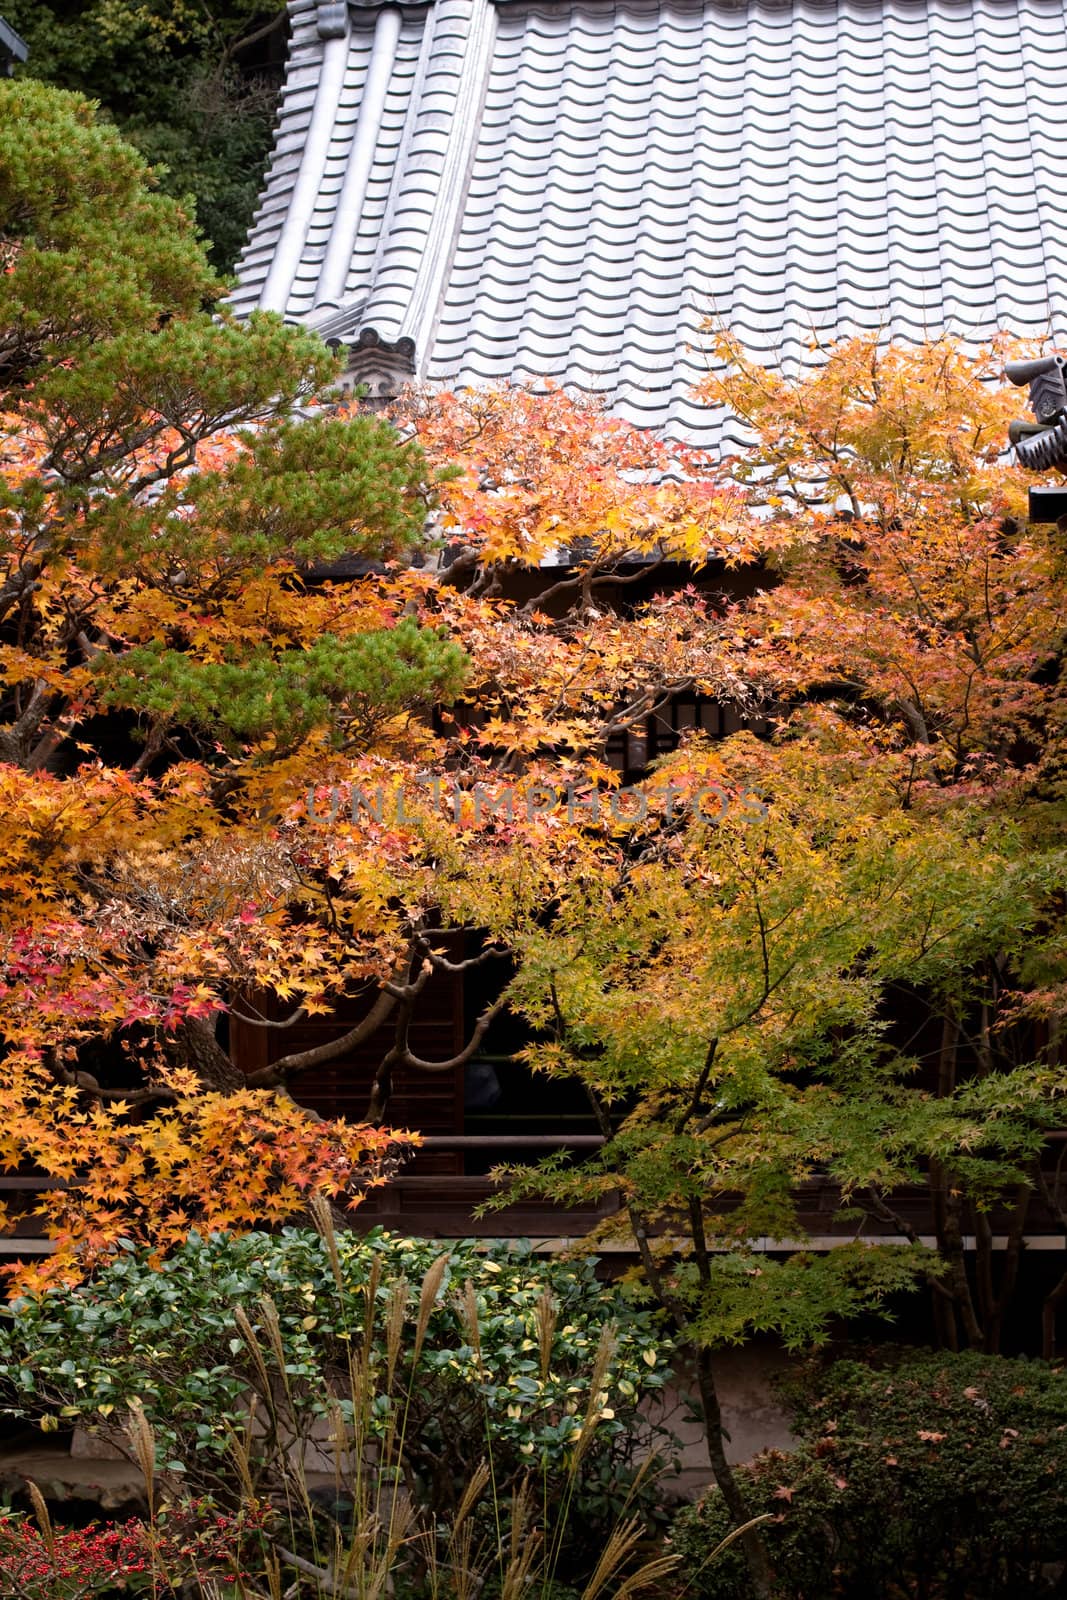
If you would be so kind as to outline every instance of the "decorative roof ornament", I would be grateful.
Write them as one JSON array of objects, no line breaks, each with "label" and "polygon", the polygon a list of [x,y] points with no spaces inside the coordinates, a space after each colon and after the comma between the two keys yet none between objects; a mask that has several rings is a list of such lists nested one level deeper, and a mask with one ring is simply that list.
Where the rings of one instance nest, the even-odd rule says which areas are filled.
[{"label": "decorative roof ornament", "polygon": [[1057,467],[1067,468],[1067,358],[1057,353],[1037,360],[1007,363],[1004,375],[1016,386],[1029,385],[1030,403],[1036,422],[1016,421],[1009,426],[1009,438],[1022,465],[1032,470],[1042,471]]},{"label": "decorative roof ornament", "polygon": [[[1009,426],[1009,438],[1020,464],[1032,471],[1067,470],[1067,359],[1059,353],[1033,360],[1007,363],[1004,375],[1018,388],[1028,384],[1030,405],[1035,421],[1016,421]],[[1030,520],[1036,522],[1058,522],[1067,515],[1067,489],[1034,487],[1029,490]]]},{"label": "decorative roof ornament", "polygon": [[415,374],[415,342],[409,336],[393,340],[385,339],[373,328],[366,326],[360,328],[355,342],[348,342],[342,337],[324,335],[326,344],[337,352],[344,352],[345,371],[341,386],[342,390],[357,389],[361,392],[364,406],[375,409],[388,405]]},{"label": "decorative roof ornament", "polygon": [[316,22],[318,37],[324,40],[345,37],[348,25],[348,0],[318,0]]}]

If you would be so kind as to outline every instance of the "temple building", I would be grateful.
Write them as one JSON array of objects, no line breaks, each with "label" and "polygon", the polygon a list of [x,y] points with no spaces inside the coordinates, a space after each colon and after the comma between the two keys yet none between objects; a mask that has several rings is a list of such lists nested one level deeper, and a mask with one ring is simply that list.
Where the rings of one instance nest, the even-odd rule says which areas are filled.
[{"label": "temple building", "polygon": [[722,322],[759,358],[786,366],[809,359],[813,343],[869,328],[916,340],[944,330],[979,339],[1005,327],[1019,336],[1067,335],[1067,31],[1062,0],[751,0],[440,0],[400,5],[290,0],[291,42],[274,152],[232,300],[239,312],[268,307],[348,347],[351,374],[377,398],[412,376],[461,386],[496,379],[551,379],[601,393],[629,420],[709,443],[719,425],[689,394],[706,365],[706,319]]}]

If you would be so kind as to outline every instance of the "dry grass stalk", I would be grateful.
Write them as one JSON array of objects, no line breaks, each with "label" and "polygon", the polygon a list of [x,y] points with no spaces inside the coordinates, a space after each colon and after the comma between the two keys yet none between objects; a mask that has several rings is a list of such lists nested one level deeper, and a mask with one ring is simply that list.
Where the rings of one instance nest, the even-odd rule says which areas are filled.
[{"label": "dry grass stalk", "polygon": [[535,1312],[535,1323],[537,1332],[539,1351],[540,1375],[543,1382],[549,1378],[555,1333],[558,1320],[558,1303],[547,1287],[536,1304]]},{"label": "dry grass stalk", "polygon": [[327,1438],[333,1464],[335,1496],[340,1500],[342,1487],[351,1457],[354,1441],[347,1428],[340,1406],[335,1398],[331,1398],[328,1405],[327,1416],[328,1429]]},{"label": "dry grass stalk", "polygon": [[483,1459],[476,1468],[465,1488],[454,1518],[452,1532],[454,1536],[467,1520],[490,1481],[490,1470],[487,1462]]},{"label": "dry grass stalk", "polygon": [[525,1479],[513,1498],[510,1531],[510,1541],[507,1564],[501,1578],[500,1600],[523,1600],[530,1586],[542,1546],[541,1533],[532,1526],[532,1496],[528,1479]]},{"label": "dry grass stalk", "polygon": [[40,1529],[43,1541],[51,1560],[55,1555],[55,1539],[53,1527],[45,1500],[38,1486],[33,1480],[27,1479],[26,1486],[33,1508],[36,1520]]},{"label": "dry grass stalk", "polygon": [[269,1600],[283,1600],[283,1592],[280,1562],[276,1553],[272,1550],[267,1550],[264,1556],[264,1576],[267,1582]]},{"label": "dry grass stalk", "polygon": [[701,1565],[707,1565],[748,1531],[760,1525],[774,1520],[773,1513],[763,1513],[732,1529],[715,1547]]},{"label": "dry grass stalk", "polygon": [[632,1574],[627,1577],[615,1592],[614,1600],[629,1600],[630,1596],[659,1584],[674,1572],[678,1565],[678,1558],[673,1555],[655,1557],[643,1565]]},{"label": "dry grass stalk", "polygon": [[[563,1527],[550,1540],[540,1522],[528,1477],[511,1496],[509,1525],[489,1538],[481,1511],[501,1512],[490,1460],[481,1460],[461,1492],[455,1514],[446,1522],[413,1503],[402,1481],[408,1405],[394,1403],[398,1373],[416,1369],[446,1277],[449,1257],[444,1253],[433,1262],[419,1286],[417,1314],[411,1327],[411,1285],[402,1278],[391,1283],[384,1298],[384,1328],[378,1318],[382,1266],[374,1260],[363,1293],[362,1336],[347,1340],[352,1415],[332,1390],[327,1398],[327,1438],[337,1502],[352,1498],[352,1520],[344,1529],[336,1519],[311,1560],[279,1547],[262,1572],[263,1600],[292,1600],[310,1584],[319,1600],[387,1600],[410,1577],[431,1600],[478,1600],[489,1583],[500,1600],[530,1600],[532,1593],[550,1594],[563,1541]],[[644,1529],[637,1517],[614,1530],[584,1591],[581,1600],[625,1600],[665,1579],[677,1564],[674,1557],[656,1557],[633,1570]],[[255,1327],[241,1307],[233,1317],[248,1352],[277,1432],[277,1364],[291,1401],[279,1317],[273,1300],[262,1299]],[[616,1330],[610,1325],[602,1327],[592,1364],[585,1417],[567,1469],[571,1484],[576,1480],[581,1458],[592,1443],[610,1392],[610,1369],[618,1347]],[[542,1380],[549,1377],[560,1312],[556,1299],[546,1289],[533,1309]],[[243,1439],[229,1429],[228,1442],[245,1497],[255,1499],[255,1397]],[[471,1279],[451,1298],[470,1348],[481,1366],[483,1349],[479,1301]],[[284,1499],[302,1510],[306,1527],[315,1520],[305,1459],[288,1454]],[[331,1212],[320,1198],[311,1208],[324,1241],[339,1296],[347,1295]],[[386,1416],[373,1418],[371,1404],[384,1391],[392,1399]],[[286,1567],[304,1575],[288,1590]],[[384,1370],[374,1363],[384,1335]]]},{"label": "dry grass stalk", "polygon": [[[635,1517],[614,1529],[582,1594],[581,1600],[596,1600],[608,1585],[614,1582],[624,1567],[629,1564],[639,1546],[644,1533],[640,1518]],[[625,1577],[614,1592],[614,1600],[627,1600],[631,1596],[658,1583],[669,1575],[678,1565],[678,1557],[671,1555],[654,1557]]]},{"label": "dry grass stalk", "polygon": [[418,1539],[415,1510],[406,1492],[396,1492],[388,1508],[388,1517],[383,1517],[380,1497],[377,1511],[363,1522],[357,1531],[345,1561],[337,1563],[336,1572],[339,1583],[347,1589],[355,1588],[364,1600],[379,1600],[382,1595],[391,1592],[399,1558],[404,1547]]},{"label": "dry grass stalk", "polygon": [[476,1293],[472,1281],[468,1278],[464,1283],[461,1293],[457,1296],[456,1305],[462,1326],[469,1345],[474,1352],[480,1373],[482,1368],[482,1351],[480,1317]]},{"label": "dry grass stalk", "polygon": [[234,1309],[234,1323],[252,1359],[262,1390],[262,1397],[272,1409],[272,1384],[263,1349],[255,1330],[243,1307],[238,1305]]},{"label": "dry grass stalk", "polygon": [[320,1193],[316,1193],[310,1204],[310,1211],[315,1228],[324,1240],[339,1298],[342,1304],[346,1297],[346,1293],[338,1249],[336,1232],[331,1208],[325,1197]]},{"label": "dry grass stalk", "polygon": [[410,1290],[406,1279],[401,1278],[392,1285],[387,1302],[385,1327],[386,1343],[386,1390],[391,1393],[402,1344]]},{"label": "dry grass stalk", "polygon": [[287,1396],[292,1396],[286,1368],[286,1358],[277,1309],[272,1298],[265,1295],[260,1298],[259,1305],[260,1314],[269,1345],[283,1382]]},{"label": "dry grass stalk", "polygon": [[[485,1577],[476,1564],[474,1545],[474,1528],[470,1516],[490,1483],[491,1475],[488,1462],[482,1459],[466,1484],[448,1535],[449,1569],[454,1600],[474,1600],[484,1585]],[[437,1593],[436,1542],[431,1529],[428,1539],[430,1559],[432,1593]]]},{"label": "dry grass stalk", "polygon": [[381,1531],[380,1519],[376,1513],[363,1517],[350,1535],[350,1547],[339,1570],[345,1581],[350,1581],[359,1571],[361,1566],[368,1554],[373,1552]]},{"label": "dry grass stalk", "polygon": [[451,1584],[455,1600],[474,1600],[484,1586],[485,1577],[476,1564],[474,1550],[474,1529],[468,1520],[458,1531],[454,1530],[449,1542]]},{"label": "dry grass stalk", "polygon": [[155,1458],[155,1439],[150,1425],[139,1402],[131,1403],[128,1425],[128,1432],[134,1454],[144,1478],[147,1501],[150,1515],[154,1512]]},{"label": "dry grass stalk", "polygon": [[618,1346],[617,1330],[614,1324],[604,1324],[601,1329],[594,1360],[590,1386],[592,1395],[598,1394],[603,1390],[610,1366]]},{"label": "dry grass stalk", "polygon": [[377,1300],[381,1282],[382,1269],[380,1259],[376,1256],[372,1261],[367,1281],[363,1289],[364,1299],[364,1346],[368,1349],[372,1341],[377,1314]]},{"label": "dry grass stalk", "polygon": [[595,1568],[582,1594],[582,1600],[595,1600],[633,1553],[641,1536],[641,1527],[638,1518],[632,1518],[613,1530],[602,1552]]},{"label": "dry grass stalk", "polygon": [[413,1353],[413,1365],[417,1364],[421,1353],[431,1314],[438,1299],[449,1260],[449,1253],[443,1253],[432,1264],[425,1275],[421,1287]]},{"label": "dry grass stalk", "polygon": [[605,1387],[611,1363],[617,1349],[617,1331],[613,1324],[605,1324],[601,1329],[590,1379],[589,1398],[584,1419],[576,1443],[570,1469],[573,1474],[593,1439],[605,1400]]},{"label": "dry grass stalk", "polygon": [[251,1428],[255,1410],[255,1396],[253,1396],[243,1437],[239,1436],[228,1422],[224,1424],[227,1449],[237,1471],[243,1494],[250,1500],[256,1499],[255,1489],[251,1473]]}]

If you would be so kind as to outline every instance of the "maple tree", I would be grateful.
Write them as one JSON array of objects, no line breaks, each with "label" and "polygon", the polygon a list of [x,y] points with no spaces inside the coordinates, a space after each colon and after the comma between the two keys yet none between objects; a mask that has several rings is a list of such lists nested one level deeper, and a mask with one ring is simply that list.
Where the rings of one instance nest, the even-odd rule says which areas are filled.
[{"label": "maple tree", "polygon": [[[765,820],[736,813],[653,825],[609,871],[583,877],[561,900],[550,927],[526,934],[510,998],[537,1031],[527,1057],[538,1071],[581,1080],[596,1110],[606,1145],[578,1168],[563,1160],[502,1172],[502,1201],[537,1195],[570,1204],[619,1193],[624,1207],[594,1232],[634,1240],[646,1285],[687,1346],[696,1369],[714,1473],[737,1526],[748,1511],[727,1460],[719,1405],[716,1351],[771,1331],[794,1348],[821,1341],[836,1319],[891,1306],[892,1296],[921,1282],[962,1312],[971,1292],[951,1236],[942,1255],[909,1229],[906,1242],[867,1239],[863,1221],[891,1217],[896,1191],[919,1184],[934,1159],[980,1213],[1027,1177],[1049,1124],[1065,1120],[1062,1074],[1040,1061],[960,1083],[951,1094],[928,1095],[916,1087],[921,1060],[893,1037],[885,1000],[902,983],[938,1002],[994,955],[1035,931],[1062,878],[1063,861],[1020,848],[1014,833],[966,814],[934,818],[898,807],[891,773],[858,748],[850,786],[840,743],[830,782],[805,738],[766,748],[740,734],[718,749],[693,750],[659,769],[681,795],[749,781],[768,800]],[[751,1534],[754,1578],[773,1591],[757,1535]],[[820,1236],[835,1217],[853,1226],[829,1250]],[[834,1201],[832,1212],[811,1207],[813,1188]]]},{"label": "maple tree", "polygon": [[1012,801],[1024,793],[1051,798],[1062,782],[1063,696],[1056,671],[1062,649],[1062,556],[1054,532],[1026,524],[1026,474],[1003,460],[1008,425],[1019,399],[999,378],[1009,346],[1005,340],[974,356],[946,338],[912,351],[882,344],[873,336],[832,346],[817,372],[793,383],[747,361],[734,340],[721,336],[718,350],[730,366],[702,386],[705,399],[727,405],[755,431],[752,447],[731,469],[752,503],[792,530],[790,547],[781,546],[782,581],[762,594],[745,619],[751,648],[777,694],[791,703],[816,696],[853,722],[863,721],[883,747],[913,751],[907,775],[917,785],[989,795],[994,784],[1010,785]]},{"label": "maple tree", "polygon": [[[748,646],[796,729],[813,720],[863,739],[869,757],[894,772],[899,805],[933,818],[962,807],[1018,827],[1018,855],[1053,863],[1044,916],[1032,939],[1023,923],[925,1007],[930,1090],[949,1101],[966,1079],[1010,1076],[1031,1064],[1055,1081],[1063,1066],[1058,1044],[1065,1002],[1062,906],[1054,887],[1063,822],[1067,711],[1064,678],[1065,564],[1058,530],[1026,521],[1027,474],[1004,460],[1006,430],[1019,402],[1002,380],[1003,359],[1015,349],[1006,338],[977,353],[946,337],[914,350],[884,345],[874,336],[832,346],[819,370],[791,383],[749,362],[734,340],[719,336],[725,368],[704,386],[707,399],[728,404],[756,430],[753,450],[733,468],[752,498],[795,529],[795,545],[781,554],[781,582],[746,611]],[[952,1303],[936,1295],[938,1334],[952,1348],[959,1342],[995,1350],[1017,1276],[1026,1226],[1036,1191],[1062,1210],[1062,1194],[1033,1149],[1028,1160],[1005,1164],[1003,1196],[1010,1201],[999,1284],[988,1210],[971,1189],[965,1163],[930,1158],[931,1227],[951,1268]],[[1067,1290],[1064,1278],[1046,1306],[1046,1353],[1053,1354],[1052,1319]],[[977,1266],[970,1282],[964,1270],[963,1235],[975,1232]],[[894,1005],[915,1020],[914,986],[896,989]]]},{"label": "maple tree", "polygon": [[[478,811],[477,783],[520,775],[528,793],[570,771],[592,786],[613,779],[604,757],[610,739],[687,686],[742,702],[746,686],[725,669],[722,617],[706,602],[682,593],[609,616],[591,602],[609,582],[626,587],[666,562],[691,566],[728,539],[738,561],[749,547],[737,496],[713,489],[692,453],[661,444],[560,393],[416,397],[391,420],[318,403],[338,364],[318,340],[265,315],[234,323],[181,211],[152,190],[142,163],[77,100],[26,83],[6,86],[0,113],[0,152],[8,179],[0,317],[4,352],[1,782],[9,825],[1,848],[5,1168],[31,1163],[58,1184],[37,1205],[59,1241],[103,1250],[126,1232],[166,1247],[191,1226],[283,1217],[309,1185],[356,1189],[388,1169],[394,1144],[383,1134],[394,1068],[441,1069],[411,1051],[410,1023],[431,973],[456,973],[510,947],[510,929],[534,918],[572,867],[576,833],[536,804],[514,825]],[[303,1071],[346,1054],[390,1019],[394,1030],[368,1106],[375,1128],[307,1123],[289,1098]],[[333,1010],[344,996],[363,1003],[363,1019],[324,1045],[288,1052],[247,1078],[229,1059],[218,1021],[233,1008],[247,1025],[274,1028]],[[550,590],[520,604],[500,594],[502,578],[538,567],[553,542],[574,556]],[[431,937],[441,924],[489,930],[485,950],[450,962]],[[427,512],[458,557],[442,569],[410,567],[405,555],[425,543]],[[380,781],[407,798],[406,820],[349,803]],[[457,1061],[471,1056],[504,999],[482,1016]],[[448,801],[427,801],[426,773],[448,779]],[[68,1270],[69,1248],[36,1274]]]},{"label": "maple tree", "polygon": [[[720,340],[725,366],[704,389],[752,426],[752,448],[726,468],[766,528],[762,548],[779,581],[729,609],[725,667],[765,700],[775,732],[769,741],[741,734],[711,748],[696,740],[659,765],[650,786],[692,801],[633,829],[627,848],[561,892],[549,924],[525,931],[510,1000],[536,1030],[527,1057],[538,1071],[580,1079],[595,1105],[606,1144],[591,1162],[499,1171],[507,1199],[540,1194],[565,1203],[618,1191],[624,1210],[599,1228],[635,1240],[646,1285],[693,1351],[716,1480],[737,1527],[749,1510],[724,1453],[714,1351],[764,1330],[797,1345],[822,1338],[832,1319],[882,1305],[910,1281],[928,1283],[942,1341],[995,1350],[1018,1276],[1031,1201],[1047,1178],[1046,1131],[1064,1123],[1064,1077],[1055,1042],[1062,1005],[1063,560],[1053,533],[1023,523],[1024,484],[1000,459],[1014,401],[994,384],[1001,352],[971,357],[946,340],[912,352],[857,339],[834,347],[818,370],[792,382],[752,365],[730,339]],[[812,1185],[822,1186],[857,1239],[828,1250],[808,1246],[803,1199]],[[933,1249],[897,1202],[901,1189],[927,1187]],[[775,1580],[758,1532],[744,1535],[755,1593],[772,1594]],[[715,802],[746,788],[766,805],[762,819]],[[994,1259],[994,1207],[1007,1204],[1006,1248]],[[866,1219],[897,1231],[899,1242],[866,1243]]]},{"label": "maple tree", "polygon": [[[315,744],[364,747],[462,679],[462,654],[437,632],[335,595],[304,595],[299,566],[353,549],[380,558],[420,538],[430,484],[422,459],[376,419],[299,414],[337,369],[320,343],[265,317],[240,326],[210,310],[221,291],[181,210],[152,190],[142,161],[94,120],[88,103],[29,84],[6,84],[0,109],[3,251],[0,304],[4,420],[0,594],[3,783],[7,815],[2,857],[4,1167],[31,1162],[60,1185],[41,1204],[59,1243],[103,1248],[128,1230],[165,1244],[197,1221],[210,1226],[288,1214],[314,1185],[334,1194],[382,1178],[398,1145],[381,1130],[313,1123],[283,1096],[249,1090],[215,1039],[211,1021],[241,977],[274,954],[269,908],[291,886],[274,881],[270,830],[240,831],[265,800],[259,771]],[[110,1084],[84,1065],[83,1046],[125,1033],[127,1073]],[[62,1249],[47,1270],[64,1270]]]}]

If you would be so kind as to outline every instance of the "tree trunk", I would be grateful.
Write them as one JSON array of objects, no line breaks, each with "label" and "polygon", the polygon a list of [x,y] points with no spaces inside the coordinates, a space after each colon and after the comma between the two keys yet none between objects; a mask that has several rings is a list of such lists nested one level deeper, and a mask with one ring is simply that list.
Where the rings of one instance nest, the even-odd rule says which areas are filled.
[{"label": "tree trunk", "polygon": [[[701,1404],[704,1413],[708,1455],[713,1474],[735,1526],[741,1527],[752,1518],[725,1452],[725,1434],[715,1378],[713,1353],[705,1347],[696,1350],[696,1366]],[[765,1542],[758,1529],[749,1528],[740,1538],[754,1592],[759,1600],[774,1600],[777,1589]]]},{"label": "tree trunk", "polygon": [[1066,1271],[1044,1301],[1042,1311],[1042,1355],[1045,1360],[1052,1361],[1056,1356],[1056,1323],[1059,1306],[1067,1299],[1067,1273]]},{"label": "tree trunk", "polygon": [[948,1266],[947,1282],[953,1294],[959,1319],[968,1345],[971,1349],[980,1350],[984,1347],[984,1334],[976,1312],[967,1273],[963,1241],[961,1206],[959,1197],[948,1193],[944,1210],[944,1230],[939,1241]]},{"label": "tree trunk", "polygon": [[[646,1280],[658,1305],[665,1311],[673,1329],[693,1358],[704,1421],[709,1463],[735,1528],[740,1529],[753,1520],[725,1451],[726,1438],[716,1384],[712,1351],[686,1338],[687,1311],[684,1303],[678,1300],[651,1249],[647,1222],[633,1197],[626,1198],[625,1205]],[[774,1600],[778,1592],[765,1542],[758,1528],[747,1528],[739,1540],[756,1600]],[[695,1260],[701,1283],[707,1290],[710,1283],[709,1255],[704,1231],[701,1199],[692,1197],[689,1206]],[[609,1115],[590,1085],[585,1090],[603,1136],[609,1144],[614,1135]],[[696,1093],[676,1131],[681,1131],[689,1117],[698,1113],[700,1097],[716,1053],[713,1041]]]},{"label": "tree trunk", "polygon": [[247,1086],[245,1077],[218,1043],[214,1018],[187,1018],[178,1027],[171,1050],[172,1057],[178,1064],[192,1068],[197,1074],[206,1089],[224,1094],[231,1094]]},{"label": "tree trunk", "polygon": [[999,1354],[1004,1317],[1015,1291],[1024,1245],[1025,1228],[1035,1185],[1031,1183],[1022,1183],[1017,1189],[1011,1213],[996,1298],[983,1316],[985,1331],[985,1351],[989,1354]]},{"label": "tree trunk", "polygon": [[[982,1349],[983,1336],[967,1275],[963,1245],[962,1198],[951,1175],[937,1158],[930,1158],[929,1175],[935,1234],[939,1251],[948,1266],[945,1282],[955,1301],[956,1316],[953,1320],[951,1349],[957,1349],[956,1317],[961,1325],[968,1345],[974,1349]],[[959,1028],[957,1017],[951,1013],[944,1018],[938,1061],[938,1098],[947,1098],[954,1092],[957,1080],[957,1059]]]},{"label": "tree trunk", "polygon": [[955,1301],[946,1299],[935,1287],[931,1289],[935,1340],[938,1347],[956,1354],[959,1348],[959,1343]]}]

